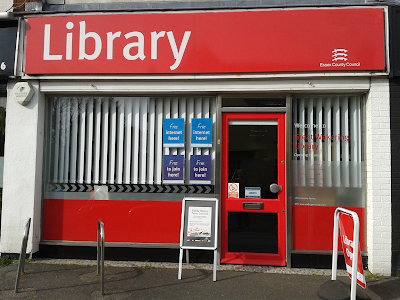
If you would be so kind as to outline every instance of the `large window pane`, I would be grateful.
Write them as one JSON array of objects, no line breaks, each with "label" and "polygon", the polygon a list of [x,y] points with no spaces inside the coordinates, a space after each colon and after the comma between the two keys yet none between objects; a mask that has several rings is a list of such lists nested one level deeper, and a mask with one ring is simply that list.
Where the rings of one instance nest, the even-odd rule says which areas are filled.
[{"label": "large window pane", "polygon": [[[179,155],[185,158],[185,169],[189,170],[191,155],[209,155],[211,159],[211,186],[215,183],[215,133],[211,148],[202,148],[192,147],[190,140],[190,129],[193,118],[210,118],[214,128],[216,121],[215,99],[206,97],[178,97],[174,98],[132,97],[68,97],[60,96],[50,98],[48,108],[48,143],[47,180],[53,190],[61,187],[65,192],[65,186],[60,184],[75,184],[76,188],[67,190],[76,192],[80,190],[89,191],[81,185],[103,185],[114,186],[108,191],[141,192],[147,193],[170,192],[173,188],[163,187],[163,159],[165,155]],[[174,119],[181,118],[185,120],[185,148],[171,148],[163,147],[163,125],[164,119]],[[202,192],[200,188],[190,187],[190,175],[188,171],[185,174],[184,183],[188,194]],[[185,193],[185,189],[177,189],[176,192]],[[213,188],[204,191],[212,192]]]},{"label": "large window pane", "polygon": [[292,157],[294,204],[304,205],[363,207],[365,202],[363,176],[364,163],[362,153],[362,108],[360,96],[334,96],[332,97],[301,97],[294,100],[292,118],[293,122]]}]

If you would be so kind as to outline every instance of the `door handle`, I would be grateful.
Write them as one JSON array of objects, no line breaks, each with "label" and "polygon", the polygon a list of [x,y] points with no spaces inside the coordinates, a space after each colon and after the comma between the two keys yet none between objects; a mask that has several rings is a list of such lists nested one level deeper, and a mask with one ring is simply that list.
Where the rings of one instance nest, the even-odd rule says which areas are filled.
[{"label": "door handle", "polygon": [[270,186],[270,191],[273,193],[279,193],[277,192],[282,191],[282,186],[277,185],[276,183],[272,183]]}]

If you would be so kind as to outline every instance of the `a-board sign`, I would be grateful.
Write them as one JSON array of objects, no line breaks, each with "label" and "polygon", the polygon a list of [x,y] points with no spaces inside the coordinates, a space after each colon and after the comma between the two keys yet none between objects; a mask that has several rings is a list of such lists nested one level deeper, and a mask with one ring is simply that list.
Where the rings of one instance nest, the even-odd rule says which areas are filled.
[{"label": "a-board sign", "polygon": [[186,249],[198,249],[215,250],[217,247],[218,213],[218,199],[213,198],[184,197],[182,205],[181,234],[181,248]]},{"label": "a-board sign", "polygon": [[[348,213],[340,212],[338,216],[339,220],[339,234],[344,254],[346,266],[347,271],[351,279],[352,276],[352,267],[354,251],[354,239],[353,235],[354,229],[354,224],[353,219]],[[358,245],[357,276],[357,284],[364,288],[366,287],[366,283],[365,278],[363,271],[361,255],[360,247]]]}]

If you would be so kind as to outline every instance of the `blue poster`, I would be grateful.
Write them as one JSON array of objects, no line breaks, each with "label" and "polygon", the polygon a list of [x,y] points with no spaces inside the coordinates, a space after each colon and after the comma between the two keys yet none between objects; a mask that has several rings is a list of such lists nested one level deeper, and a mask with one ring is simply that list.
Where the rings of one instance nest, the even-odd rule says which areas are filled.
[{"label": "blue poster", "polygon": [[164,119],[163,142],[163,146],[167,148],[184,148],[184,119],[182,118],[179,118],[175,119]]},{"label": "blue poster", "polygon": [[211,148],[212,146],[212,119],[210,118],[204,118],[200,119],[192,119],[191,138],[191,143],[192,147],[205,148]]},{"label": "blue poster", "polygon": [[164,155],[163,166],[163,184],[184,184],[184,155]]},{"label": "blue poster", "polygon": [[192,155],[190,159],[190,183],[193,184],[211,184],[211,156],[209,155]]}]

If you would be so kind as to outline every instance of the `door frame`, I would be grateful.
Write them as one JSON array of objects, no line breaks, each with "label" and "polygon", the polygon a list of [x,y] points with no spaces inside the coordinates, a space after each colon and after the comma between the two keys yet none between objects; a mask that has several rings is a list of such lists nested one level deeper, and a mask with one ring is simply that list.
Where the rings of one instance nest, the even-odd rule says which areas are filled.
[{"label": "door frame", "polygon": [[[286,266],[287,259],[286,254],[286,225],[286,173],[285,160],[286,156],[285,147],[286,140],[285,133],[285,113],[245,113],[222,113],[222,139],[221,172],[221,263],[226,264],[240,264],[259,265],[282,266]],[[278,215],[278,254],[250,253],[240,253],[228,252],[228,221],[227,215],[228,177],[228,156],[229,134],[229,121],[276,121],[278,133],[277,135],[278,141],[278,184],[282,186],[282,190],[279,196],[279,203],[278,207],[274,205],[275,209],[279,210]]]}]

